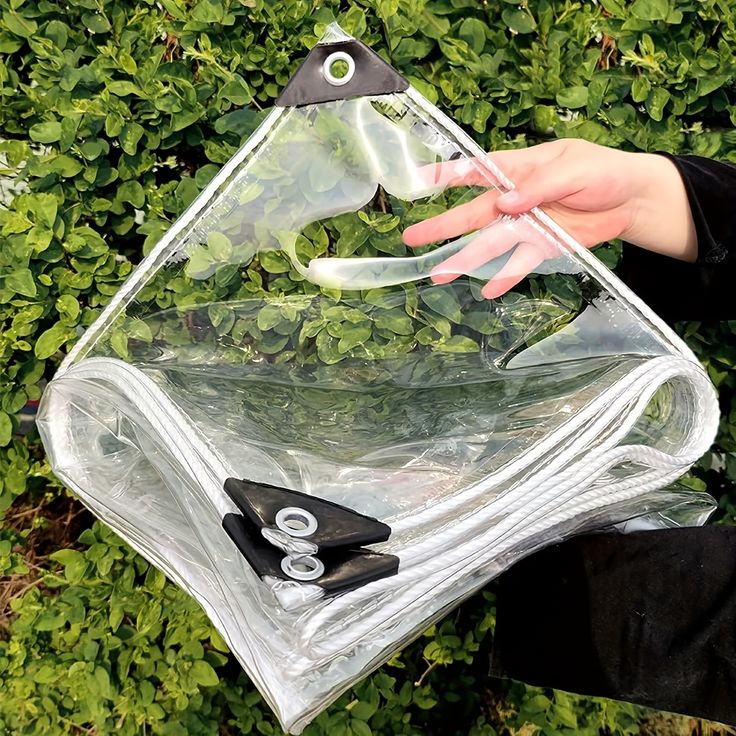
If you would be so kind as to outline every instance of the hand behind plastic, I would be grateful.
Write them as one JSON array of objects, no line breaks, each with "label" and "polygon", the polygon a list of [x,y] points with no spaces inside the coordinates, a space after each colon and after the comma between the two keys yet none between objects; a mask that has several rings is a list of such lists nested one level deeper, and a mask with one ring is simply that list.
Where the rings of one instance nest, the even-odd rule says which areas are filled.
[{"label": "hand behind plastic", "polygon": [[[695,231],[684,186],[674,164],[664,156],[624,152],[576,139],[564,139],[520,150],[503,151],[490,154],[490,159],[517,186],[505,193],[490,188],[473,200],[406,229],[402,237],[407,245],[417,247],[453,238],[486,227],[503,215],[518,215],[539,206],[582,245],[589,247],[619,237],[644,248],[685,260],[694,260],[696,253]],[[514,249],[506,262],[481,290],[485,298],[496,298],[512,288],[547,259],[561,254],[553,242],[527,225],[501,220],[493,227],[485,229],[465,247],[432,270],[432,280],[437,283],[446,283],[463,274],[471,273],[485,263]],[[432,176],[438,186],[487,186],[482,170],[461,159],[432,167]]]}]

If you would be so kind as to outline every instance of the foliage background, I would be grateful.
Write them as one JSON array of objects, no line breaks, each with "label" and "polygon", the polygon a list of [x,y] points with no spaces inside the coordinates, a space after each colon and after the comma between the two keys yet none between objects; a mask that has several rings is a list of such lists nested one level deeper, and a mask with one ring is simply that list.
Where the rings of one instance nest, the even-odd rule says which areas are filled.
[{"label": "foliage background", "polygon": [[[316,38],[333,18],[378,51],[488,149],[521,146],[556,137],[575,136],[626,149],[688,152],[736,161],[735,0],[521,0],[363,0],[359,2],[234,0],[0,0],[0,149],[5,159],[4,205],[0,210],[0,566],[2,570],[0,638],[0,732],[12,734],[278,734],[276,723],[197,606],[80,507],[52,477],[35,433],[24,434],[23,407],[35,400],[81,329],[89,325],[146,251],[252,131]],[[434,734],[612,734],[713,732],[708,724],[651,713],[628,705],[491,681],[486,674],[494,616],[493,588],[476,597],[336,703],[308,729],[307,735]],[[717,443],[686,482],[719,498],[721,524],[736,517],[736,422],[733,324],[680,326],[720,390],[724,416]]]}]

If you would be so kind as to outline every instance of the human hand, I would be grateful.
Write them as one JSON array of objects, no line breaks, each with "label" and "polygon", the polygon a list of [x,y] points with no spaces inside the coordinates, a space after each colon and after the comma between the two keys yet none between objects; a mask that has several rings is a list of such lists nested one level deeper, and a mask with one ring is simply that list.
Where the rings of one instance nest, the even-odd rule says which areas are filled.
[{"label": "human hand", "polygon": [[[490,188],[473,200],[406,229],[402,236],[407,245],[417,247],[453,238],[487,226],[503,215],[519,215],[538,206],[586,248],[617,237],[641,247],[685,260],[694,260],[697,252],[695,230],[685,188],[674,164],[664,156],[620,151],[577,139],[564,139],[520,150],[501,151],[490,154],[490,159],[517,187],[504,193]],[[510,289],[547,259],[561,254],[549,239],[526,225],[511,226],[505,224],[482,232],[465,247],[433,270],[432,278],[435,283],[446,283],[513,249],[506,263],[481,291],[486,298],[496,298]],[[444,186],[487,186],[481,171],[461,160],[442,163],[432,171],[435,183]]]}]

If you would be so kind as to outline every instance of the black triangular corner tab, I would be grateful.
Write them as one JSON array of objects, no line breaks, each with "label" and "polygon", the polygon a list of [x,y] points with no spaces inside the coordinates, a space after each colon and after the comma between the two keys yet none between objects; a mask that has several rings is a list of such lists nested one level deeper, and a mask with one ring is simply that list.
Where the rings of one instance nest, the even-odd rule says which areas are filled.
[{"label": "black triangular corner tab", "polygon": [[229,477],[224,484],[225,491],[247,520],[258,529],[274,526],[277,513],[282,509],[293,507],[305,509],[317,519],[318,526],[314,533],[304,538],[316,544],[320,551],[338,548],[353,548],[385,541],[390,537],[391,528],[382,522],[330,501],[296,491]]},{"label": "black triangular corner tab", "polygon": [[[275,102],[279,107],[300,106],[364,96],[388,94],[405,91],[409,86],[408,81],[378,55],[359,40],[352,40],[317,45],[310,52]],[[323,69],[326,60],[335,52],[341,52],[351,57],[355,65],[354,73],[348,82],[341,85],[332,84],[325,76]]]},{"label": "black triangular corner tab", "polygon": [[[400,562],[398,556],[376,553],[370,550],[359,548],[325,555],[322,559],[324,566],[324,573],[318,578],[310,582],[323,588],[327,596],[339,594],[362,586],[370,582],[394,575],[398,572]],[[284,580],[292,579],[284,570],[281,564],[285,554],[265,541],[258,530],[243,517],[237,514],[225,514],[221,525],[259,577],[269,576]]]}]

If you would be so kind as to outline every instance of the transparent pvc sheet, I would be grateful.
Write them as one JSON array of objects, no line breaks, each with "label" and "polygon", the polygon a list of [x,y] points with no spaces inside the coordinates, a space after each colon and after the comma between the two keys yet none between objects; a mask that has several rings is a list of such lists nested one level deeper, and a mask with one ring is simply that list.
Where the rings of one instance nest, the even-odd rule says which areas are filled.
[{"label": "transparent pvc sheet", "polygon": [[[401,240],[405,228],[487,192],[513,186],[464,133],[412,87],[401,90],[277,107],[143,262],[68,357],[44,395],[38,423],[55,472],[100,518],[199,601],[287,729],[296,734],[336,696],[520,556],[575,532],[646,517],[656,525],[703,523],[713,507],[709,496],[668,488],[709,447],[719,421],[715,392],[698,362],[679,338],[605,268],[542,213],[503,219],[413,253]],[[388,540],[363,546],[379,560],[396,559],[399,568],[374,579],[328,592],[318,578],[302,581],[281,573],[260,574],[223,528],[223,519],[244,516],[223,485],[229,477],[296,491],[321,503],[325,500],[389,526]],[[253,534],[304,573],[299,556],[323,557],[318,538],[269,522]],[[316,51],[344,50],[349,39],[333,26]],[[352,547],[323,556],[344,577]],[[511,288],[494,298],[484,298],[482,288],[495,275]],[[466,269],[447,259],[462,251]]]}]

